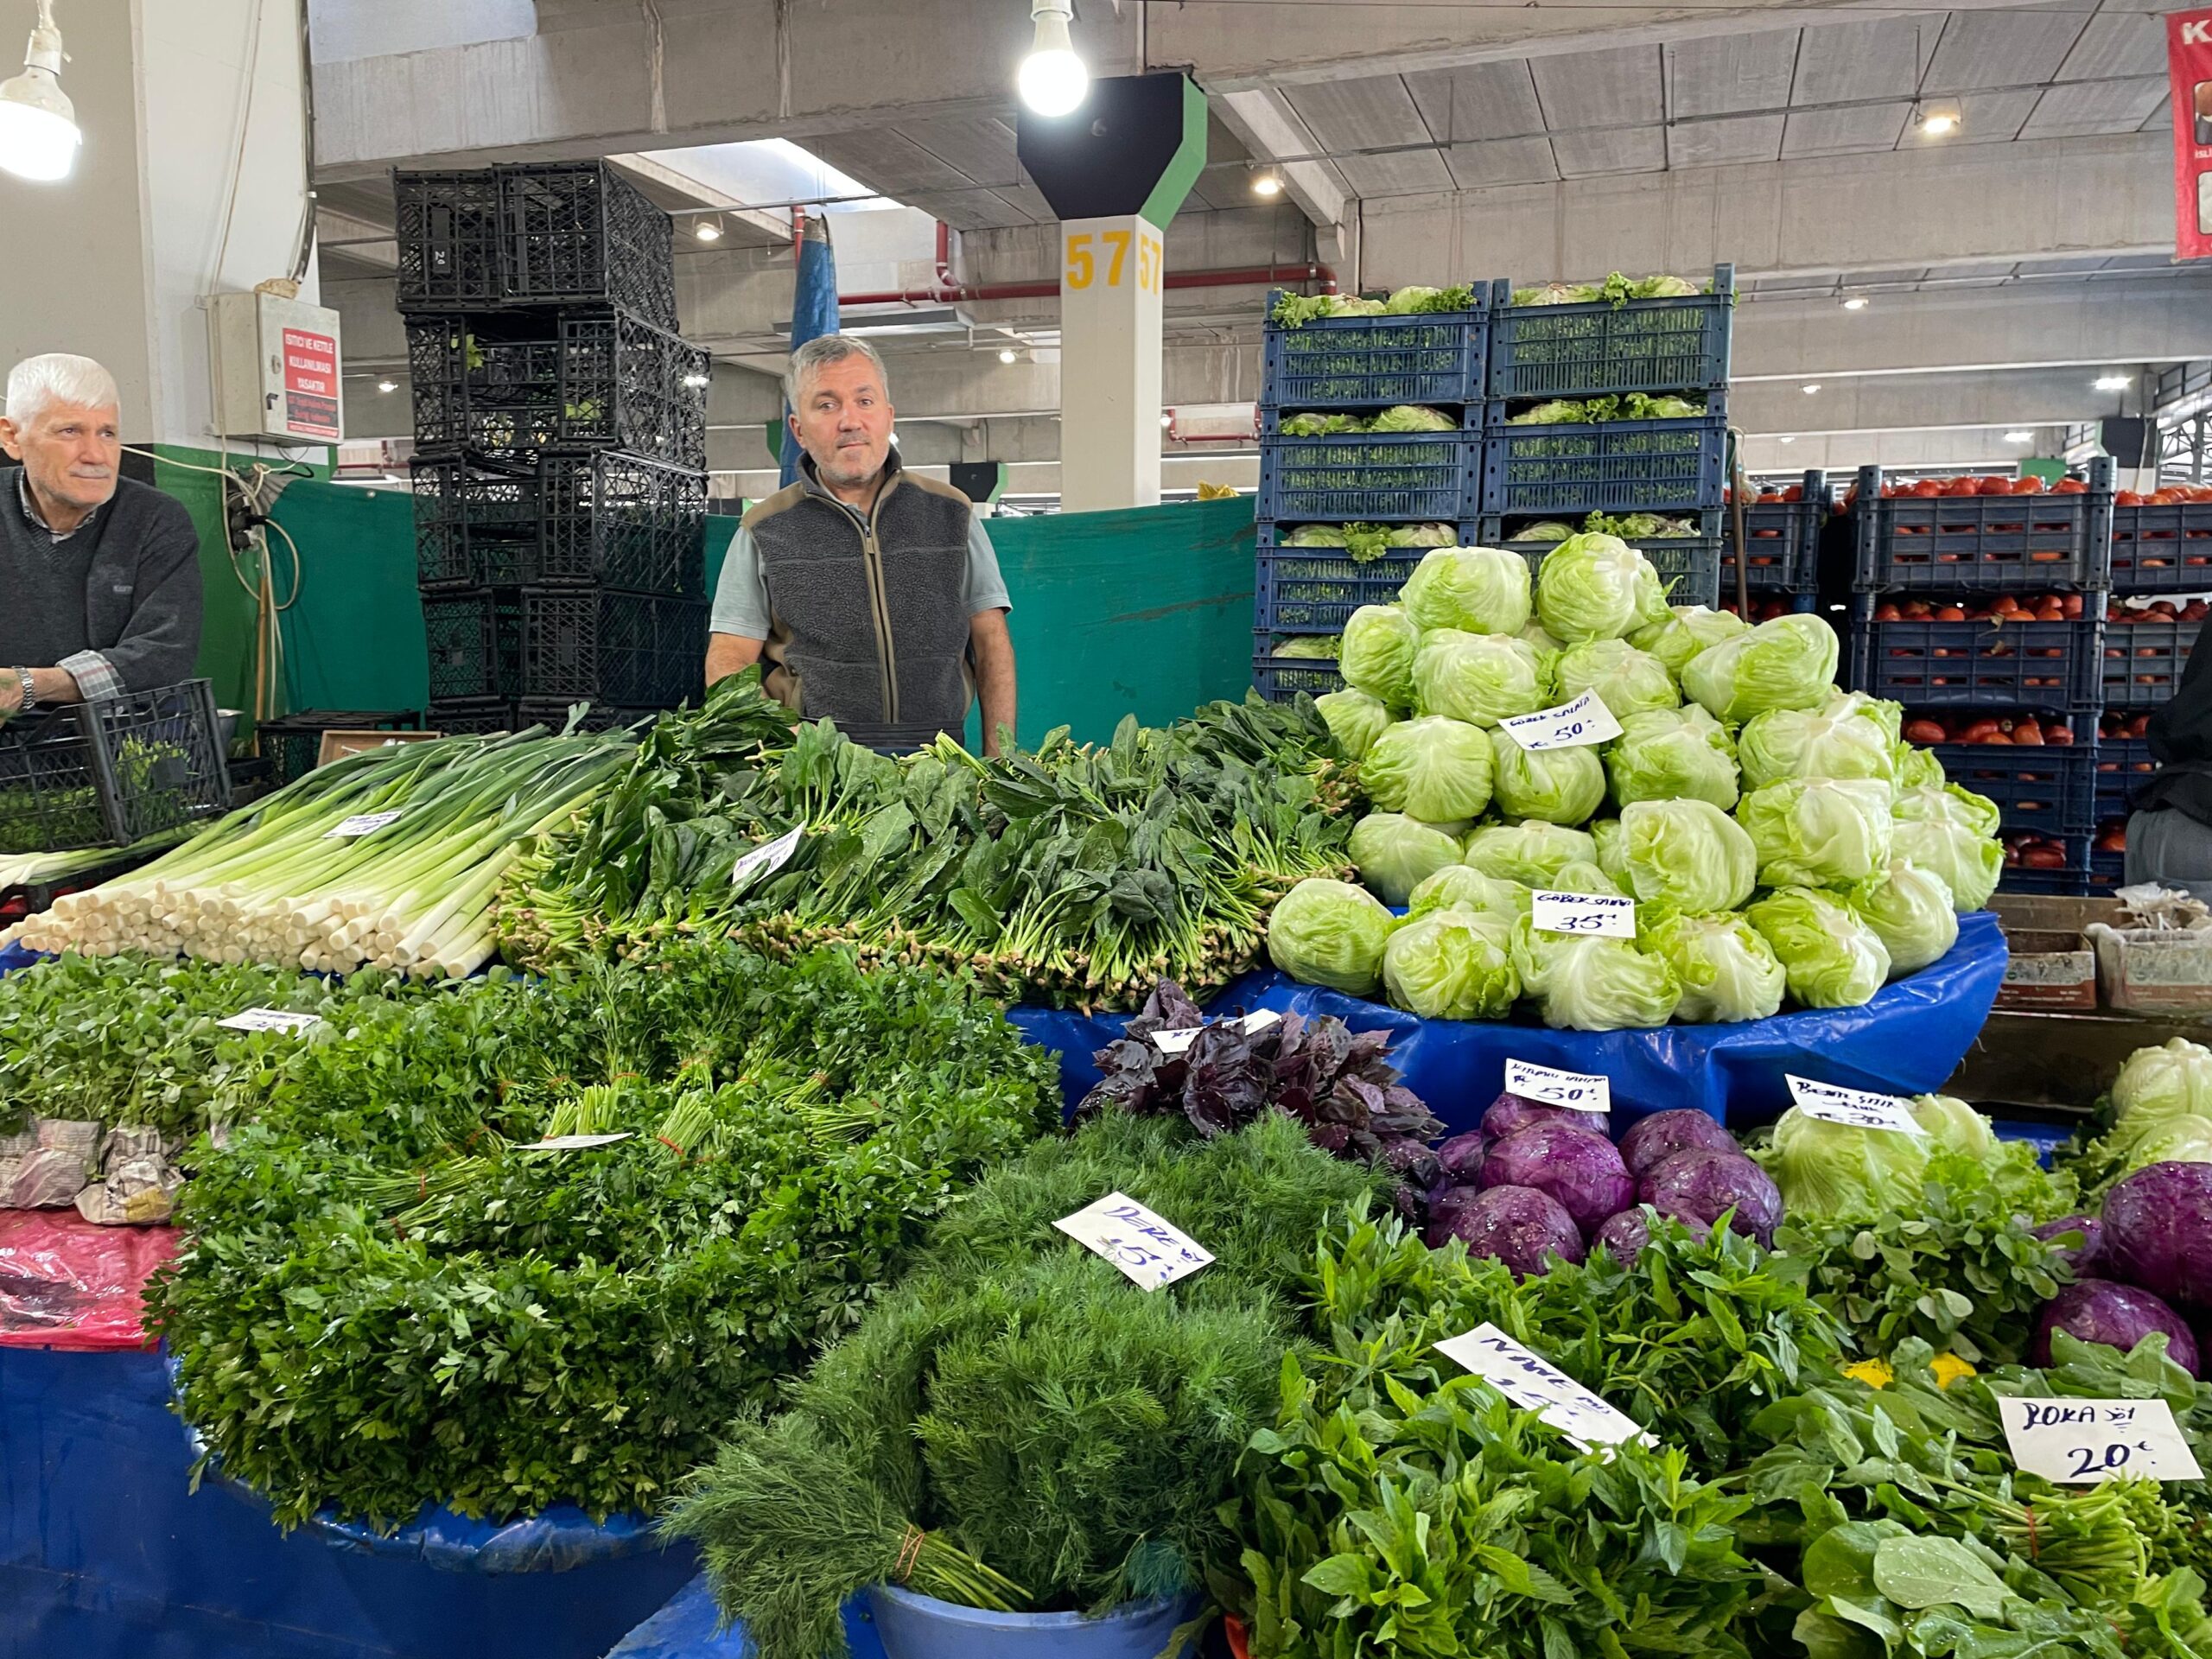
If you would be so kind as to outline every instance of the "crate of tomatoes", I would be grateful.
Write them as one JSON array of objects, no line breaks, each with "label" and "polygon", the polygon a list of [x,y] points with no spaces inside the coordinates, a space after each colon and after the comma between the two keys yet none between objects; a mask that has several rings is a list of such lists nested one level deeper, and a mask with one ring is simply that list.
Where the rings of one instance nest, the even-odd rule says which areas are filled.
[{"label": "crate of tomatoes", "polygon": [[1929,599],[1909,596],[1860,599],[1852,633],[1855,689],[1911,706],[1985,708],[2014,706],[2058,711],[2088,711],[2101,705],[2106,664],[2101,647],[2103,628],[2093,594],[2048,592],[2038,594],[1948,595]]},{"label": "crate of tomatoes", "polygon": [[2212,485],[2166,486],[2153,493],[2117,492],[2112,518],[2111,585],[2113,591],[2126,594],[2212,591]]},{"label": "crate of tomatoes", "polygon": [[2131,810],[2134,793],[2158,770],[2147,741],[2148,712],[2107,709],[2100,720],[2096,749],[2096,812],[2099,819],[2124,818]]},{"label": "crate of tomatoes", "polygon": [[2099,457],[2087,480],[2069,477],[2047,486],[2040,478],[1989,475],[1917,480],[1885,478],[1880,467],[1863,467],[1846,501],[1853,520],[1858,555],[1856,586],[1859,592],[2069,589],[2102,588],[2107,584],[2113,502],[2111,462]]},{"label": "crate of tomatoes", "polygon": [[2106,704],[2142,709],[2172,698],[2212,603],[2202,598],[2149,600],[2139,597],[2108,601],[2102,651],[2102,696]]},{"label": "crate of tomatoes", "polygon": [[[1745,502],[1745,583],[1751,594],[1811,594],[1817,585],[1819,538],[1830,511],[1830,493],[1821,471],[1807,471],[1802,481],[1781,487],[1764,487]],[[1734,551],[1732,514],[1729,519],[1730,537],[1723,550],[1721,590],[1724,596],[1735,592]],[[1732,488],[1724,493],[1725,502],[1733,504]]]},{"label": "crate of tomatoes", "polygon": [[2083,895],[2090,891],[2094,872],[2088,836],[2056,836],[2037,832],[2003,836],[2004,861],[1999,885],[1999,892],[2053,895]]},{"label": "crate of tomatoes", "polygon": [[2095,818],[2096,748],[2085,734],[2079,741],[2073,721],[2062,716],[2016,714],[1916,712],[1904,722],[1904,741],[1932,749],[1941,760],[1948,780],[1993,801],[1999,810],[2002,829],[2008,832],[2036,832],[2051,836],[2087,836]]},{"label": "crate of tomatoes", "polygon": [[2125,859],[2126,842],[2126,821],[2124,817],[2101,820],[2090,843],[2088,890],[2094,894],[2109,894],[2125,883]]}]

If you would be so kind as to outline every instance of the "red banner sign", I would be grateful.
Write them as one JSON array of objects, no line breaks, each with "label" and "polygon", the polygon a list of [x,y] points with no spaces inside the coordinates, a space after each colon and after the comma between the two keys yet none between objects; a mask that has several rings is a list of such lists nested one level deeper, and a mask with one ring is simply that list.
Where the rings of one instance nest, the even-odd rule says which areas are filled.
[{"label": "red banner sign", "polygon": [[335,440],[341,436],[339,423],[339,377],[336,340],[327,335],[286,327],[282,332],[287,429],[295,435]]},{"label": "red banner sign", "polygon": [[2177,255],[2182,258],[2212,258],[2212,8],[2170,14],[2166,18],[2174,134],[2177,200]]}]

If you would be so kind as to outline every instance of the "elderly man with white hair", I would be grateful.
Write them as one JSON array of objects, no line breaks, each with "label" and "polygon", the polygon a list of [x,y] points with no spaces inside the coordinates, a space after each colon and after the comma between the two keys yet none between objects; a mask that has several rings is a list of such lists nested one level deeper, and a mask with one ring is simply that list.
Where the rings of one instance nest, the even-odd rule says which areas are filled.
[{"label": "elderly man with white hair", "polygon": [[0,720],[45,707],[177,683],[191,676],[198,649],[202,610],[198,533],[183,504],[156,489],[120,477],[119,395],[112,376],[89,357],[57,353],[25,359],[9,373],[0,444],[21,466],[0,470]]}]

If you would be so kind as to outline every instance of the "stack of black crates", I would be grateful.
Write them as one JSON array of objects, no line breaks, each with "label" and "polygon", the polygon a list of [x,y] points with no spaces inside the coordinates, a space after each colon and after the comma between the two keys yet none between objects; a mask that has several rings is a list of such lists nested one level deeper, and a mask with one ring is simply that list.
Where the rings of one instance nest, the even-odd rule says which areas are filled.
[{"label": "stack of black crates", "polygon": [[[2024,747],[2005,742],[1932,742],[1949,780],[1996,803],[2008,845],[2029,836],[2063,852],[2057,863],[2007,866],[1999,886],[2003,892],[2079,894],[2092,891],[2091,843],[2101,790],[2097,731],[2106,697],[2105,613],[2109,582],[2113,499],[2111,461],[2095,461],[2080,493],[1883,496],[1881,468],[1860,469],[1851,512],[1858,557],[1851,639],[1853,688],[1905,705],[1908,737],[1915,717],[1925,715],[1950,730],[1983,720],[2016,729],[2024,716],[2034,716],[2038,734],[2062,728],[2070,741]],[[2035,620],[1943,616],[1942,611],[1982,610],[2000,595],[2079,594],[2080,616]],[[1919,600],[1938,615],[1885,617],[1884,611]]]},{"label": "stack of black crates", "polygon": [[394,175],[399,251],[398,304],[406,320],[416,428],[413,470],[419,586],[429,649],[430,724],[447,732],[492,731],[544,720],[558,727],[575,702],[593,703],[595,723],[623,721],[701,695],[708,614],[704,582],[705,414],[709,357],[677,337],[671,219],[611,167],[594,162]]},{"label": "stack of black crates", "polygon": [[[1514,547],[1536,568],[1557,539],[1527,533],[1550,524],[1580,531],[1591,514],[1651,513],[1690,523],[1690,537],[1635,538],[1683,604],[1719,601],[1733,269],[1721,265],[1707,292],[1672,298],[1514,307],[1510,281],[1477,283],[1473,307],[1459,313],[1330,318],[1285,327],[1270,318],[1265,330],[1255,579],[1254,685],[1276,701],[1341,686],[1334,661],[1281,653],[1300,639],[1337,634],[1360,606],[1392,602],[1424,550],[1393,548],[1363,559],[1346,549],[1300,544],[1346,525],[1446,524],[1459,544]],[[1516,425],[1512,418],[1548,402],[1623,397],[1678,395],[1703,404],[1694,417]],[[1400,404],[1435,409],[1459,423],[1452,431],[1297,437],[1282,433],[1285,418],[1304,413],[1371,415]]]}]

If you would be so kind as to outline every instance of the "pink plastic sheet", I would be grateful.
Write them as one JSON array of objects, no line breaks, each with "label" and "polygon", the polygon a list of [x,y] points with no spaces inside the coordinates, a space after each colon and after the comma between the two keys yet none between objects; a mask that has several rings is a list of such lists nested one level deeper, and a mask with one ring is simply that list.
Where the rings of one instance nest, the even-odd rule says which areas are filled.
[{"label": "pink plastic sheet", "polygon": [[0,1210],[0,1347],[42,1348],[85,1351],[143,1349],[153,1344],[143,1328],[143,1287],[153,1270],[178,1252],[174,1227],[114,1227],[94,1225],[71,1210]]}]

